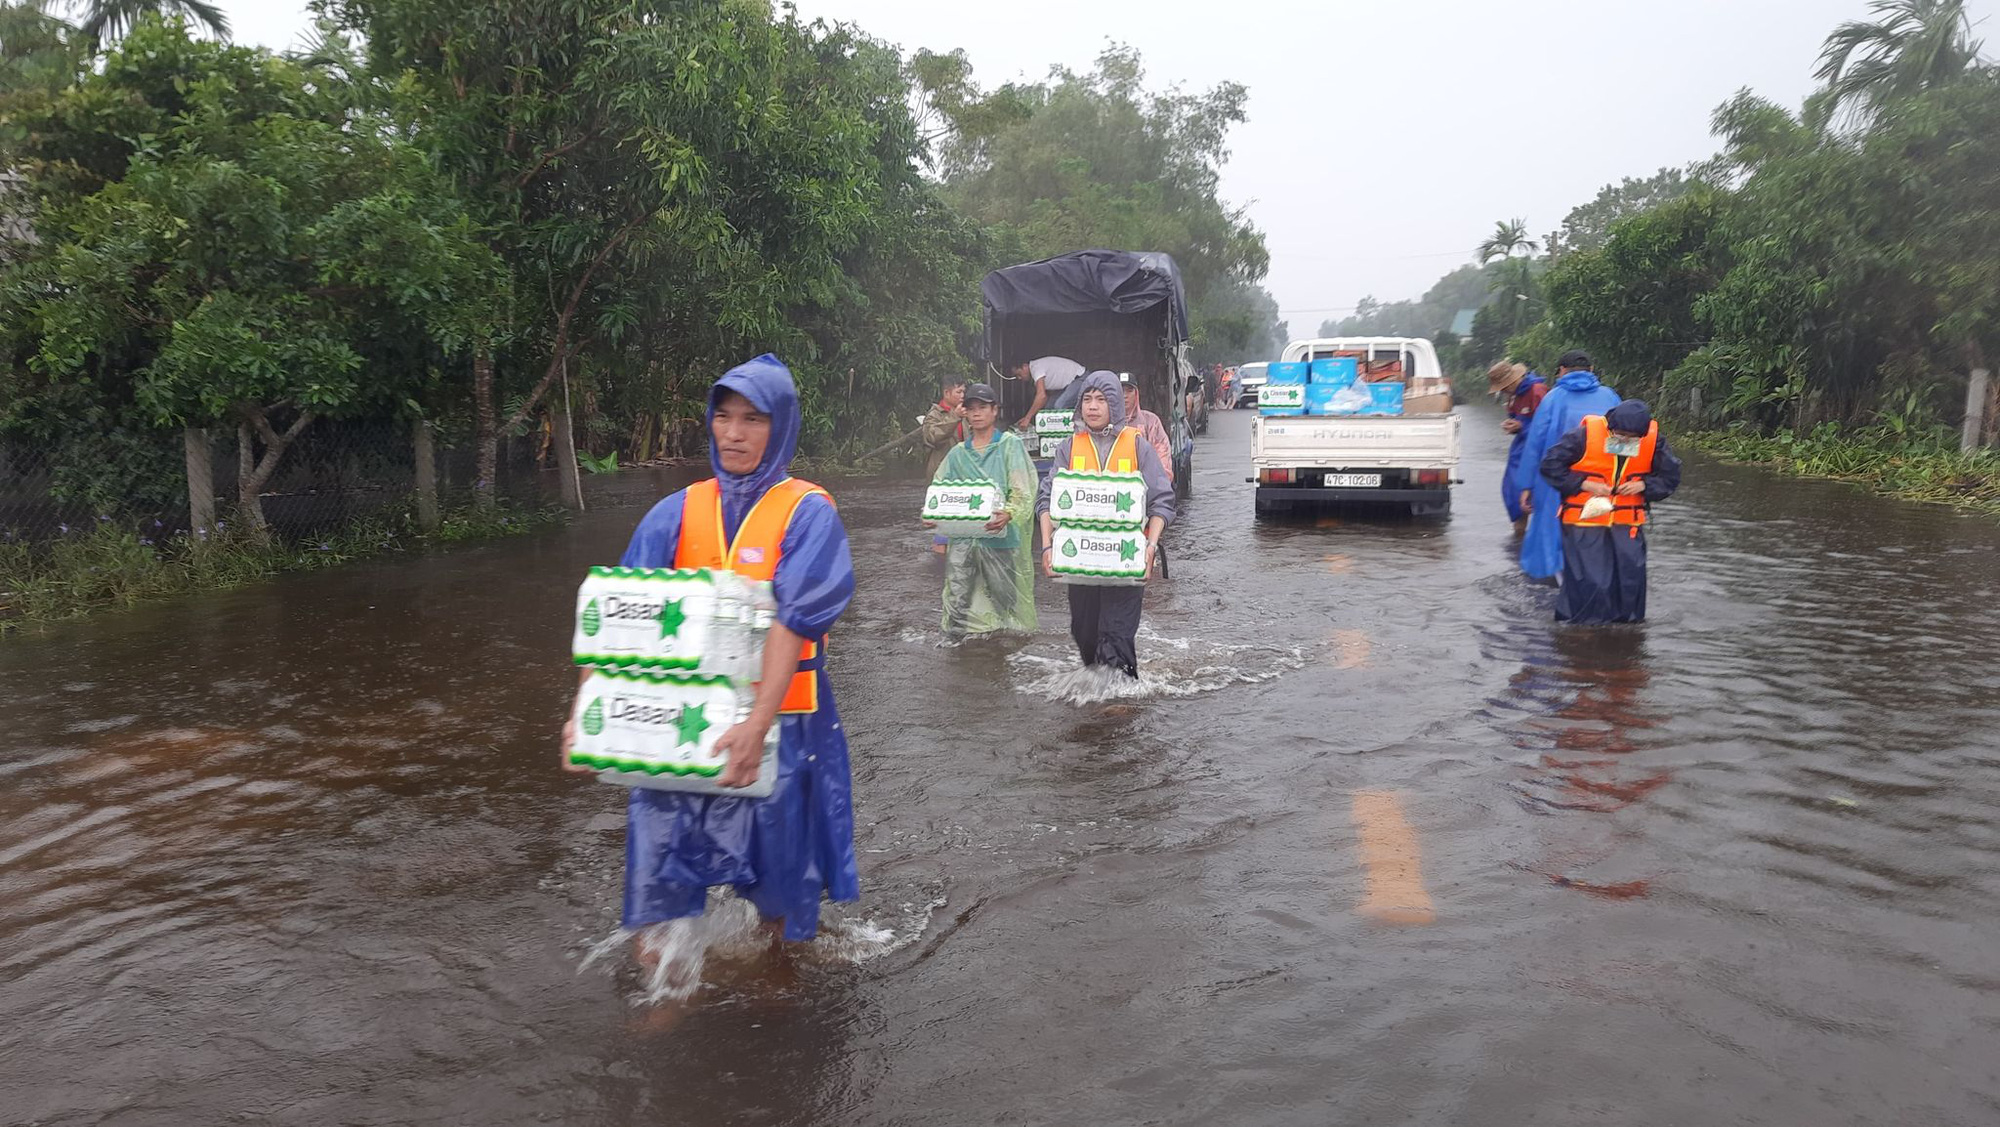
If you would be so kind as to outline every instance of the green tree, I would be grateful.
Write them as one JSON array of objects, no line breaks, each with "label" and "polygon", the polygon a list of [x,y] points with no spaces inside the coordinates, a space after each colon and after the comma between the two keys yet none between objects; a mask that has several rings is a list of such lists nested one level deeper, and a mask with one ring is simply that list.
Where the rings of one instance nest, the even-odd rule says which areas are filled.
[{"label": "green tree", "polygon": [[[74,27],[49,12],[47,0],[25,0],[21,2],[0,4],[0,98],[10,98],[32,90],[55,91],[75,79],[89,53]],[[1,126],[8,133],[19,131]]]},{"label": "green tree", "polygon": [[1565,218],[1559,232],[1548,249],[1553,257],[1573,252],[1598,249],[1609,237],[1612,226],[1621,220],[1644,213],[1680,197],[1694,188],[1699,180],[1680,169],[1662,168],[1653,175],[1642,179],[1626,177],[1617,184],[1605,186],[1591,202],[1572,209]]},{"label": "green tree", "polygon": [[1213,360],[1228,362],[1250,341],[1238,330],[1260,331],[1249,325],[1205,327],[1208,320],[1236,318],[1241,286],[1261,281],[1270,262],[1262,235],[1248,220],[1244,210],[1224,203],[1217,194],[1229,130],[1246,119],[1247,91],[1237,83],[1223,83],[1201,94],[1147,90],[1142,60],[1129,46],[1107,47],[1088,74],[1059,69],[1045,83],[978,92],[959,56],[918,56],[919,98],[949,129],[938,139],[948,196],[970,219],[993,230],[994,248],[1002,261],[1044,257],[1088,247],[1162,251],[1173,255],[1182,270],[1195,337],[1218,342]]},{"label": "green tree", "polygon": [[[839,331],[899,324],[929,299],[858,287],[852,268],[891,288],[902,278],[961,287],[945,248],[968,237],[918,178],[919,141],[899,60],[889,50],[846,29],[772,18],[768,6],[736,0],[531,0],[503,5],[460,5],[431,0],[328,0],[328,14],[366,39],[377,80],[393,87],[410,127],[472,206],[522,300],[511,346],[473,369],[482,481],[492,482],[496,435],[529,421],[560,379],[579,376],[632,411],[694,415],[714,371],[757,351],[778,350],[794,362],[812,428],[823,435],[832,390],[846,387],[846,369],[824,364]],[[861,299],[887,318],[859,323],[830,311]],[[878,260],[899,250],[926,260],[906,271]],[[870,360],[871,376],[909,384],[935,373],[880,372]],[[940,334],[929,333],[923,353],[934,354]]]},{"label": "green tree", "polygon": [[148,15],[177,16],[190,21],[220,39],[228,38],[230,31],[227,16],[218,5],[199,0],[79,0],[74,6],[83,10],[77,27],[82,35],[93,42],[110,43],[122,39]]},{"label": "green tree", "polygon": [[1876,117],[1890,101],[1906,98],[1960,78],[1978,65],[1981,43],[1972,38],[1972,23],[1963,0],[1875,0],[1869,5],[1875,20],[1843,22],[1826,40],[1815,77],[1825,84],[1826,97],[1815,104],[1815,123],[1832,119],[1844,107],[1864,123]]},{"label": "green tree", "polygon": [[1480,309],[1494,299],[1494,279],[1503,267],[1501,263],[1482,265],[1470,264],[1458,267],[1438,280],[1419,299],[1384,303],[1370,297],[1364,298],[1349,317],[1323,321],[1318,334],[1325,337],[1375,335],[1435,337],[1448,330],[1461,311]]},{"label": "green tree", "polygon": [[[1527,236],[1525,220],[1496,221],[1494,233],[1481,243],[1476,252],[1481,264],[1497,263],[1499,268],[1488,278],[1488,286],[1495,296],[1493,306],[1505,320],[1509,335],[1523,331],[1534,318],[1532,310],[1538,300],[1534,254],[1539,244]],[[1482,338],[1475,324],[1475,342]]]},{"label": "green tree", "polygon": [[[41,191],[40,242],[5,270],[6,318],[25,362],[15,424],[57,426],[79,405],[78,388],[96,388],[99,411],[130,422],[133,414],[160,427],[234,426],[245,468],[238,481],[240,513],[255,529],[264,527],[260,495],[301,433],[321,417],[396,412],[413,391],[412,370],[368,363],[384,342],[420,342],[437,353],[464,349],[498,304],[497,271],[460,206],[421,155],[383,122],[322,102],[300,67],[264,53],[190,39],[182,25],[143,19],[89,80],[67,91],[34,122],[33,177]],[[102,159],[106,147],[93,111],[118,106],[134,147],[118,173],[100,180],[79,157]]]},{"label": "green tree", "polygon": [[1696,318],[1696,304],[1715,287],[1728,268],[1727,247],[1719,232],[1729,197],[1714,188],[1699,188],[1612,224],[1603,246],[1562,256],[1550,269],[1544,281],[1555,335],[1590,350],[1604,373],[1614,374],[1627,394],[1649,393],[1662,387],[1662,378],[1705,341],[1705,326]]}]

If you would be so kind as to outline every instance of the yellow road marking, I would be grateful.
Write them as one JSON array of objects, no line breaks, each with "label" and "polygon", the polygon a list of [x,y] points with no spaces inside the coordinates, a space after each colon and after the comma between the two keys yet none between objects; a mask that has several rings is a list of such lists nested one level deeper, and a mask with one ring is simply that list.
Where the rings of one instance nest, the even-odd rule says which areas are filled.
[{"label": "yellow road marking", "polygon": [[1365,632],[1354,628],[1335,631],[1334,640],[1337,650],[1334,667],[1340,670],[1357,669],[1365,666],[1372,651],[1372,644]]},{"label": "yellow road marking", "polygon": [[1352,813],[1365,869],[1365,895],[1357,910],[1362,914],[1385,923],[1401,925],[1427,925],[1436,921],[1433,903],[1423,884],[1420,848],[1394,791],[1357,791],[1353,796]]}]

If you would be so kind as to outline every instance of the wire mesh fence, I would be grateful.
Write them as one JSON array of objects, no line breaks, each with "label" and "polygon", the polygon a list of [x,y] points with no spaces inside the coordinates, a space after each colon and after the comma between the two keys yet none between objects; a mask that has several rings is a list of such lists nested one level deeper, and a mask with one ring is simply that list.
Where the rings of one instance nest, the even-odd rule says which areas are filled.
[{"label": "wire mesh fence", "polygon": [[[191,530],[196,522],[190,504],[189,475],[188,435],[178,431],[94,432],[84,427],[60,441],[41,443],[0,436],[0,539],[42,541],[113,521],[160,539]],[[254,494],[266,524],[283,539],[305,539],[365,518],[408,510],[418,487],[417,437],[411,421],[396,419],[317,420],[293,441]],[[254,437],[246,448],[236,430],[219,428],[204,433],[213,518],[224,523],[245,516],[245,481],[253,481],[267,449]],[[474,444],[433,434],[431,445],[436,492],[446,508],[470,498],[477,480]],[[535,446],[527,437],[501,441],[495,492],[513,497],[534,496],[540,488]]]}]

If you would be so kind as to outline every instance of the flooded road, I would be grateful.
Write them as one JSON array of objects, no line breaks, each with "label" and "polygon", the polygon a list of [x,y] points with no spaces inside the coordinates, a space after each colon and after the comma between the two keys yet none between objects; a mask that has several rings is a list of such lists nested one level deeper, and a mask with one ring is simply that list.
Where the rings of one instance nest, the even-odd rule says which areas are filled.
[{"label": "flooded road", "polygon": [[574,679],[564,660],[572,593],[585,565],[614,560],[645,505],[683,479],[630,473],[602,486],[593,513],[546,537],[380,561],[127,613],[0,645],[0,1120],[43,1125],[382,1124],[1996,1124],[2000,1119],[2000,528],[1989,522],[1697,460],[1653,531],[1653,620],[1639,631],[1557,631],[1549,591],[1520,581],[1497,497],[1498,413],[1467,407],[1467,483],[1450,522],[1253,521],[1246,475],[1249,415],[1220,415],[1198,451],[1196,494],[1167,539],[1174,577],[1149,593],[1141,650],[1150,696],[1086,705],[1049,699],[1072,661],[1059,589],[1042,586],[1043,635],[1030,645],[938,649],[939,577],[913,524],[914,484],[831,481],[851,533],[862,586],[831,647],[831,673],[854,748],[864,901],[831,909],[820,951],[787,964],[741,956],[724,934],[690,1003],[643,1007],[627,960],[578,965],[617,924],[623,792],[558,772],[554,742]]}]

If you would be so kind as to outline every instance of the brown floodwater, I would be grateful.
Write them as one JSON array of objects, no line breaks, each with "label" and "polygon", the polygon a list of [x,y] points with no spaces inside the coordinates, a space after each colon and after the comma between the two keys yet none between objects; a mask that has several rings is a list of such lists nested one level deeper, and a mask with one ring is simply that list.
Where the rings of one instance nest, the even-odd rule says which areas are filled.
[{"label": "brown floodwater", "polygon": [[831,673],[854,747],[863,901],[830,908],[824,941],[788,962],[757,954],[722,912],[693,998],[652,1005],[623,953],[581,965],[617,924],[623,793],[556,770],[554,741],[574,680],[564,654],[572,594],[586,564],[614,560],[646,504],[683,480],[664,471],[593,480],[593,510],[567,529],[532,538],[373,562],[95,619],[0,643],[0,1122],[47,1125],[399,1124],[1995,1124],[2000,1113],[2000,528],[1990,521],[1691,458],[1686,486],[1653,526],[1653,621],[1635,630],[1557,630],[1549,592],[1519,579],[1497,494],[1498,415],[1468,407],[1466,483],[1448,523],[1329,518],[1260,526],[1245,483],[1249,415],[1222,414],[1199,445],[1195,496],[1168,537],[1174,574],[1147,595],[1144,696],[1076,704],[1059,589],[1042,586],[1043,633],[1026,644],[938,648],[939,585],[907,481],[831,481],[853,538],[860,590],[831,647]]}]

